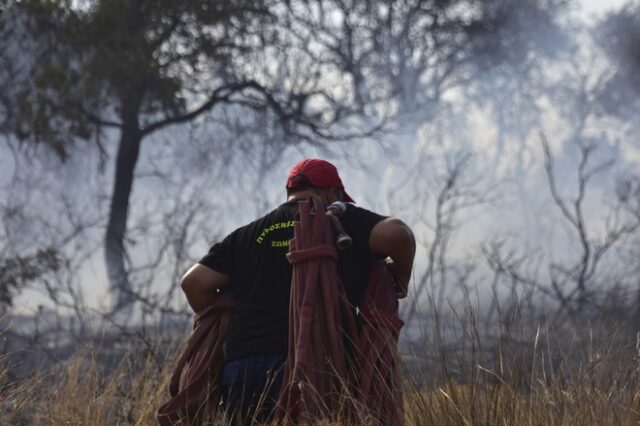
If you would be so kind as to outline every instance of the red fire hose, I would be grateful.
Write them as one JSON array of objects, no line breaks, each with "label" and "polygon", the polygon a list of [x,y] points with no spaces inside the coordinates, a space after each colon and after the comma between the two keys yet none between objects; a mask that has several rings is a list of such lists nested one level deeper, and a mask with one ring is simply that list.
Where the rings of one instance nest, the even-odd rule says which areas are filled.
[{"label": "red fire hose", "polygon": [[394,426],[403,424],[403,412],[402,391],[398,373],[398,365],[397,344],[400,330],[405,323],[398,317],[398,302],[393,284],[393,278],[382,261],[374,263],[370,269],[367,289],[360,304],[359,320],[361,325],[357,343],[356,366],[360,369],[357,382],[357,393],[360,406],[365,408],[370,418],[375,419],[382,425]]},{"label": "red fire hose", "polygon": [[160,425],[165,426],[176,424],[200,425],[213,419],[220,399],[221,390],[217,384],[224,361],[222,346],[233,308],[235,304],[230,294],[226,293],[217,298],[212,305],[208,307],[197,316],[194,323],[194,328],[178,361],[169,385],[170,400],[161,406],[156,413],[156,417]]},{"label": "red fire hose", "polygon": [[296,224],[287,257],[293,265],[293,272],[289,318],[289,348],[283,388],[280,398],[278,415],[294,423],[308,423],[320,418],[335,418],[341,414],[341,397],[348,394],[350,381],[346,356],[345,337],[353,339],[356,335],[355,323],[342,285],[336,273],[337,252],[335,246],[335,232],[332,225],[339,224],[336,219],[325,215],[322,203],[315,198],[308,202],[299,202],[299,220]]},{"label": "red fire hose", "polygon": [[397,372],[396,347],[399,331],[403,324],[397,315],[398,304],[390,275],[382,262],[376,262],[371,271],[367,290],[360,305],[362,326],[358,333],[352,310],[337,272],[336,235],[344,236],[341,225],[335,217],[316,213],[324,211],[324,207],[318,198],[299,204],[299,220],[296,224],[288,257],[293,266],[290,308],[289,350],[283,390],[280,397],[278,417],[296,424],[304,424],[323,418],[356,420],[359,413],[386,425],[402,425],[402,398]]},{"label": "red fire hose", "polygon": [[[337,271],[337,246],[349,243],[336,216],[322,214],[324,207],[319,199],[313,198],[309,201],[300,203],[299,217],[287,257],[293,265],[289,319],[289,340],[288,357],[276,417],[294,424],[306,424],[321,419],[350,419],[356,423],[360,414],[382,425],[394,426],[403,424],[402,394],[399,380],[396,350],[399,332],[404,323],[398,317],[398,304],[392,278],[382,262],[373,262],[366,291],[359,305],[358,327]],[[222,345],[234,304],[230,294],[224,294],[196,318],[194,329],[178,362],[169,386],[171,399],[158,409],[157,418],[161,425],[171,425],[179,421],[189,424],[202,424],[213,419],[220,397],[220,388],[216,386],[224,362]]]}]

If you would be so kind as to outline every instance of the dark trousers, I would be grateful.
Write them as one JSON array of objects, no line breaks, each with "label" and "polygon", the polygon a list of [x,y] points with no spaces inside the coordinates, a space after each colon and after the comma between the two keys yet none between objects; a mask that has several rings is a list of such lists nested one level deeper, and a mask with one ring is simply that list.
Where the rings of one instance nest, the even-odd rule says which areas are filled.
[{"label": "dark trousers", "polygon": [[261,423],[269,421],[273,413],[283,380],[283,365],[285,361],[285,355],[254,355],[226,361],[223,367],[221,376],[222,396],[223,409],[231,425],[250,425],[254,420]]}]

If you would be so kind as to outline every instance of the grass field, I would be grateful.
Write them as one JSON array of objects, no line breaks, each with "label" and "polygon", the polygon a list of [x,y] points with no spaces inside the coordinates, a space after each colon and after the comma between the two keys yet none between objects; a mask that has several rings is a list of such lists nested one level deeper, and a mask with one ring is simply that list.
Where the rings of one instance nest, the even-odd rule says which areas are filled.
[{"label": "grass field", "polygon": [[[597,345],[585,346],[558,340],[558,345],[543,344],[540,335],[528,345],[518,345],[521,350],[508,349],[506,344],[499,345],[502,349],[489,355],[489,350],[480,348],[479,342],[454,357],[444,351],[425,347],[425,351],[438,356],[435,361],[415,365],[404,372],[404,401],[405,425],[640,425],[640,367],[635,344],[621,345],[619,338],[612,335]],[[142,356],[141,352],[124,354],[108,372],[90,347],[78,351],[71,359],[59,363],[53,368],[19,379],[12,377],[10,365],[0,368],[0,417],[3,425],[140,425],[155,424],[154,412],[167,395],[167,385],[173,365],[172,361],[164,362],[153,356]],[[414,346],[413,359],[421,359]],[[325,421],[320,424],[342,424]]]}]

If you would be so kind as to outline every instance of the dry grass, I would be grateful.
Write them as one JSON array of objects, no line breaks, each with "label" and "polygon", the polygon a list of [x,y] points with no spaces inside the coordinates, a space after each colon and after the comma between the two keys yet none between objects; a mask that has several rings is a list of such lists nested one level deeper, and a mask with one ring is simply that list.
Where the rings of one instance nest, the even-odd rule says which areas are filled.
[{"label": "dry grass", "polygon": [[631,389],[616,383],[611,386],[598,386],[588,380],[579,380],[575,382],[563,383],[556,382],[548,385],[537,383],[528,391],[517,390],[513,385],[501,381],[462,385],[449,384],[427,393],[413,392],[405,397],[406,420],[407,424],[424,425],[601,425],[637,425],[640,421],[639,388],[637,381]]},{"label": "dry grass", "polygon": [[[412,425],[630,425],[640,423],[640,368],[633,348],[618,349],[613,343],[579,362],[573,359],[571,369],[567,357],[558,356],[552,361],[552,353],[537,352],[525,366],[521,361],[523,356],[514,357],[511,364],[500,358],[495,370],[483,366],[479,359],[464,361],[467,365],[456,366],[465,369],[467,379],[455,381],[449,372],[452,362],[442,357],[440,368],[426,369],[418,374],[425,377],[405,377],[405,424]],[[166,363],[162,368],[153,357],[141,359],[130,354],[123,357],[118,366],[107,374],[91,351],[84,350],[52,370],[19,380],[11,380],[8,367],[0,368],[0,416],[2,424],[21,425],[140,425],[155,424],[154,412],[165,396],[172,363]],[[421,388],[415,385],[416,380],[432,383]],[[322,422],[327,425],[336,423]]]},{"label": "dry grass", "polygon": [[126,424],[137,425],[154,424],[154,412],[165,396],[169,370],[159,371],[155,363],[150,360],[135,361],[132,357],[125,356],[120,366],[108,374],[102,371],[99,363],[90,353],[80,352],[71,359],[50,372],[36,374],[31,378],[15,381],[8,381],[7,366],[0,371],[0,416],[3,420],[2,424],[21,425],[109,425]]}]

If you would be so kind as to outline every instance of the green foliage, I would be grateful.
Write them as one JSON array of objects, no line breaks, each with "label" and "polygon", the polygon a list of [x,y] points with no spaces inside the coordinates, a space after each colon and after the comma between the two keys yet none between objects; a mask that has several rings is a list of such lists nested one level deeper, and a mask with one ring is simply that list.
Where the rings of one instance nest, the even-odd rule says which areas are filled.
[{"label": "green foliage", "polygon": [[118,127],[133,126],[140,129],[146,125],[168,117],[176,117],[187,112],[188,104],[187,95],[207,94],[216,89],[220,81],[230,81],[237,73],[233,62],[240,54],[259,46],[262,24],[268,21],[270,16],[264,1],[257,0],[227,1],[198,1],[102,0],[79,7],[66,0],[26,0],[15,5],[25,23],[24,37],[30,38],[34,51],[30,58],[29,76],[17,99],[16,114],[13,131],[20,139],[47,143],[64,159],[73,140],[86,139],[98,134],[104,126]]},{"label": "green foliage", "polygon": [[61,266],[61,259],[59,253],[53,248],[39,250],[35,255],[11,258],[4,260],[0,260],[0,306],[11,306],[13,298],[16,292],[22,289],[31,282],[36,280],[49,272],[57,271]]},{"label": "green foliage", "polygon": [[632,1],[620,10],[609,15],[600,25],[596,32],[596,39],[609,57],[612,65],[610,78],[606,81],[599,95],[600,102],[606,111],[634,121],[637,117],[637,109],[640,105],[638,100],[640,93],[640,2]]},{"label": "green foliage", "polygon": [[[512,0],[468,1],[409,0],[385,4],[368,0],[294,2],[270,0],[212,1],[101,0],[78,4],[69,0],[25,0],[13,6],[23,13],[28,30],[24,36],[33,38],[33,62],[17,110],[14,131],[19,137],[49,144],[64,158],[73,139],[89,139],[105,126],[137,129],[143,136],[166,123],[185,122],[221,103],[236,102],[259,111],[273,110],[286,133],[295,134],[298,123],[320,136],[319,129],[344,120],[354,111],[395,97],[408,109],[436,103],[445,87],[463,83],[481,71],[507,63],[515,67],[532,59],[531,52],[553,50],[560,37],[554,15],[568,0],[529,0],[517,3]],[[332,90],[340,86],[341,100],[323,85],[327,75],[332,75]],[[319,105],[327,105],[330,111],[318,112]]]}]

